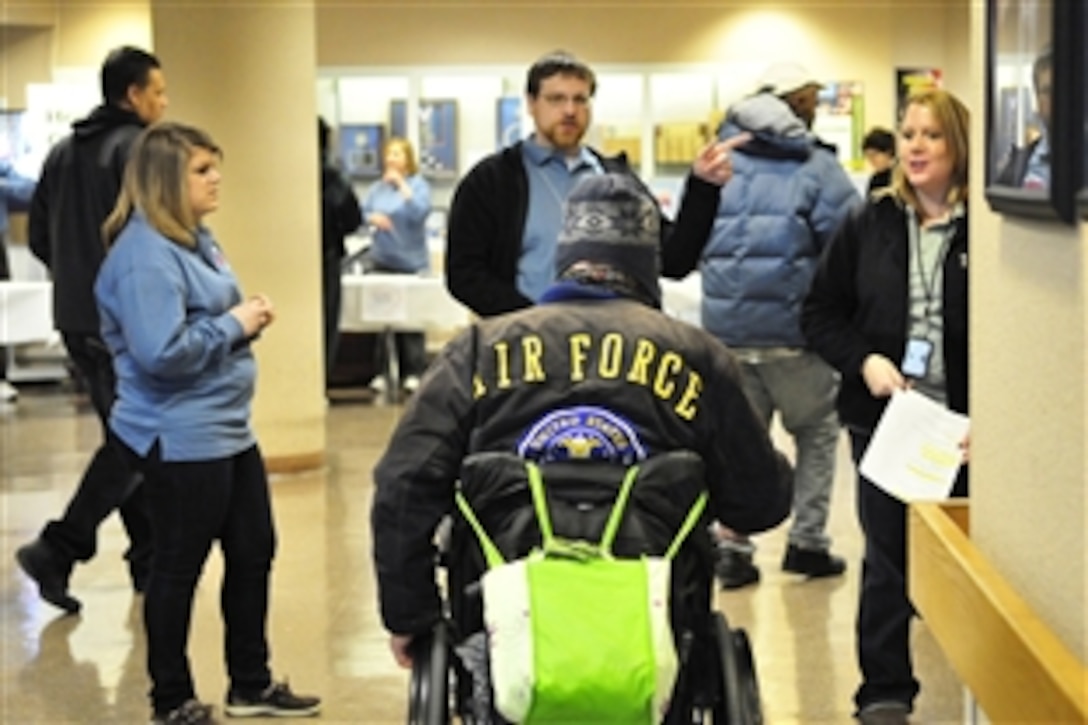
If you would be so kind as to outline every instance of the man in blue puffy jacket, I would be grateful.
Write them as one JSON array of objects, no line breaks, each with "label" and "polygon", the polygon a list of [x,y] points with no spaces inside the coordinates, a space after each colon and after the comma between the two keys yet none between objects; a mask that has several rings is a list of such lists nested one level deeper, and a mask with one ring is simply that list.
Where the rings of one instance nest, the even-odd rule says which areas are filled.
[{"label": "man in blue puffy jacket", "polygon": [[[663,273],[669,277],[682,277],[699,265],[703,281],[702,326],[732,348],[741,363],[744,387],[763,422],[769,426],[775,411],[797,447],[793,516],[782,569],[810,577],[838,576],[845,571],[845,560],[830,553],[830,540],[826,532],[839,426],[834,407],[838,383],[836,372],[807,348],[799,325],[800,309],[825,243],[860,197],[832,150],[811,132],[820,85],[799,65],[788,63],[769,67],[755,93],[731,106],[719,131],[719,141],[750,133],[751,138],[733,152],[734,178],[723,188],[712,232],[704,247],[670,245],[663,249]],[[719,558],[717,573],[724,588],[739,588],[759,581],[760,572],[753,562],[754,544],[724,528],[719,533]]]}]

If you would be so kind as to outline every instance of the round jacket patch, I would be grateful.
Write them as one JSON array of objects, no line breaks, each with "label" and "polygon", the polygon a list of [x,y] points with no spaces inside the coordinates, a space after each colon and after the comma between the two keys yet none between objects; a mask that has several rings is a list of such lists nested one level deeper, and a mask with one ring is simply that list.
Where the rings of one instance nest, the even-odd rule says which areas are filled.
[{"label": "round jacket patch", "polygon": [[529,429],[518,443],[517,453],[524,458],[541,462],[576,460],[598,460],[630,465],[646,458],[646,452],[633,427],[626,420],[607,409],[593,406],[579,406],[553,411],[542,418]]}]

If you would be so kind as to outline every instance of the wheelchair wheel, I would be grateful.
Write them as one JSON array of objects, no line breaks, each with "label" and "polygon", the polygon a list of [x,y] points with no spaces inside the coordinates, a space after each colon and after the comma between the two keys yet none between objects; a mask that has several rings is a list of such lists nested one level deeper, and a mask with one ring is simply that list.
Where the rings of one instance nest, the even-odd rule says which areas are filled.
[{"label": "wheelchair wheel", "polygon": [[715,634],[722,685],[722,696],[713,711],[715,725],[763,725],[762,707],[757,675],[749,641],[745,631],[731,629],[724,615],[718,611],[715,615]]},{"label": "wheelchair wheel", "polygon": [[449,725],[449,663],[450,647],[448,626],[444,623],[439,623],[434,629],[431,635],[417,639],[413,644],[413,663],[409,687],[408,725]]}]

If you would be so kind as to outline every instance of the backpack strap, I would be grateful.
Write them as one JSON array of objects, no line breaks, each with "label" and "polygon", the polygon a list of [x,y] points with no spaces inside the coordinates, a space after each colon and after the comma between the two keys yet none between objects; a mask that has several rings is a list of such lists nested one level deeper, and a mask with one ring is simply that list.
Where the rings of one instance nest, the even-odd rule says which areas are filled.
[{"label": "backpack strap", "polygon": [[527,461],[526,466],[529,484],[542,536],[544,552],[579,556],[594,555],[612,559],[612,545],[619,528],[623,513],[639,470],[638,465],[628,468],[604,529],[599,543],[561,541],[554,536],[545,494],[542,474],[539,467],[535,462]]},{"label": "backpack strap", "polygon": [[678,552],[681,546],[691,531],[698,522],[707,504],[707,494],[704,490],[699,496],[693,504],[670,546],[665,553],[664,558],[669,560],[673,559]]},{"label": "backpack strap", "polygon": [[[553,554],[566,557],[583,558],[594,556],[613,558],[612,546],[619,529],[630,494],[639,472],[639,466],[631,466],[627,470],[598,544],[562,540],[555,536],[547,504],[542,473],[538,465],[530,460],[525,462],[527,477],[542,538],[542,548],[545,554]],[[462,491],[458,489],[455,493],[455,501],[460,511],[475,533],[489,569],[505,564],[505,559],[479,521]],[[673,560],[685,540],[699,520],[707,505],[707,495],[704,490],[689,509],[684,521],[664,555],[664,559]]]},{"label": "backpack strap", "polygon": [[467,500],[459,488],[455,493],[455,500],[460,511],[475,533],[484,555],[488,568],[494,568],[505,563],[503,556],[493,541],[484,530]]}]

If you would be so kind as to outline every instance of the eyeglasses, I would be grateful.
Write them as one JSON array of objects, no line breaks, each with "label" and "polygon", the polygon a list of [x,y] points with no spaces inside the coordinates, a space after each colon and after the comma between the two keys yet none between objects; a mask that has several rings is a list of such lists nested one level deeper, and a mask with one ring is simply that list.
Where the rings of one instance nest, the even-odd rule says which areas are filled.
[{"label": "eyeglasses", "polygon": [[565,107],[572,103],[578,109],[582,109],[588,107],[591,102],[591,98],[586,95],[568,95],[556,93],[552,93],[539,96],[548,106],[555,107]]}]

